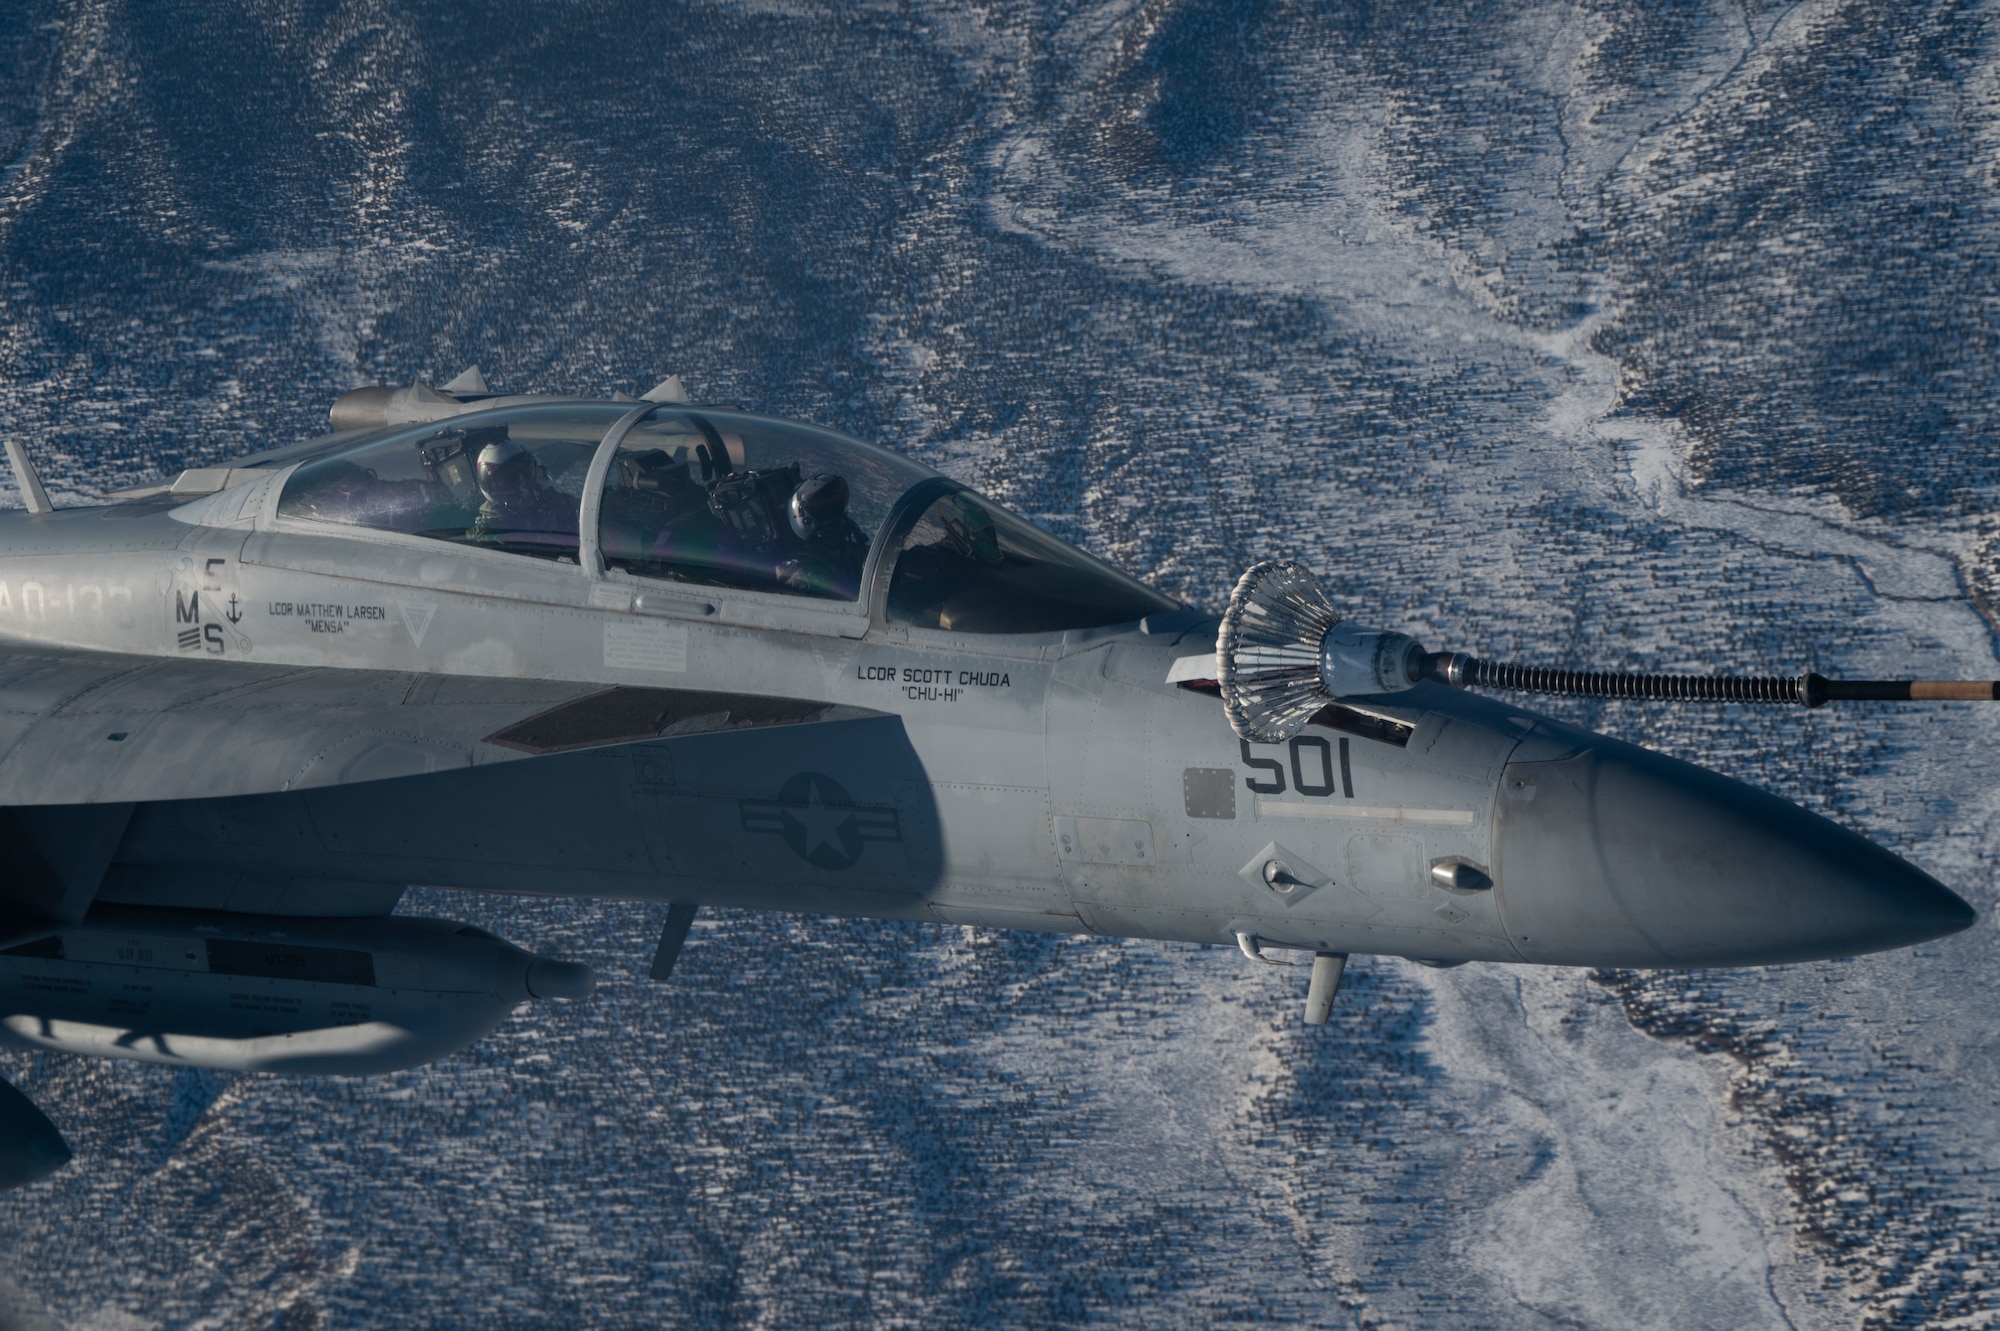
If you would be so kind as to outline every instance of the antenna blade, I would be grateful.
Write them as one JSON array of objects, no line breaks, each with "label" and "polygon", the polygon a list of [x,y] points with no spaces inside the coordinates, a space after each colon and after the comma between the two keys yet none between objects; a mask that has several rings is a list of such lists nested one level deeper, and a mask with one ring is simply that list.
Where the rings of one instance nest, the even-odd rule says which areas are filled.
[{"label": "antenna blade", "polygon": [[491,392],[482,374],[479,366],[475,364],[469,367],[441,387],[441,392],[454,395],[486,395]]},{"label": "antenna blade", "polygon": [[646,393],[641,396],[641,400],[659,403],[685,403],[691,400],[686,384],[678,374],[670,375]]},{"label": "antenna blade", "polygon": [[699,908],[694,904],[677,903],[670,906],[649,972],[649,979],[663,983],[668,979],[681,952]]},{"label": "antenna blade", "polygon": [[28,512],[38,514],[53,513],[53,507],[23,444],[11,438],[5,441],[5,450],[14,471]]},{"label": "antenna blade", "polygon": [[405,392],[409,403],[430,404],[447,404],[455,407],[460,405],[455,398],[446,395],[419,380],[413,382]]}]

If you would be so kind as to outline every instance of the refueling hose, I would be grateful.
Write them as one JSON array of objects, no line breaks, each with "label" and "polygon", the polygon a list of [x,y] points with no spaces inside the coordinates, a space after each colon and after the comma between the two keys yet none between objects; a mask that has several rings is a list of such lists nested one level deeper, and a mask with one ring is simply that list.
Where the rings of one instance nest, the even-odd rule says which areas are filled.
[{"label": "refueling hose", "polygon": [[1867,681],[1831,680],[1813,672],[1794,677],[1714,677],[1586,672],[1485,661],[1463,653],[1431,653],[1426,662],[1426,677],[1457,687],[1493,688],[1556,695],[1617,699],[1798,704],[1812,709],[1830,701],[1897,701],[1992,700],[2000,698],[2000,683],[1989,681]]},{"label": "refueling hose", "polygon": [[1309,568],[1294,561],[1265,560],[1246,570],[1233,589],[1216,637],[1214,678],[1232,730],[1249,743],[1284,743],[1295,737],[1330,700],[1396,693],[1427,681],[1463,688],[1484,688],[1589,698],[1820,706],[1833,701],[2000,700],[2000,683],[1988,681],[1892,680],[1831,680],[1821,675],[1716,677],[1582,671],[1485,661],[1465,653],[1429,652],[1411,635],[1344,624]]}]

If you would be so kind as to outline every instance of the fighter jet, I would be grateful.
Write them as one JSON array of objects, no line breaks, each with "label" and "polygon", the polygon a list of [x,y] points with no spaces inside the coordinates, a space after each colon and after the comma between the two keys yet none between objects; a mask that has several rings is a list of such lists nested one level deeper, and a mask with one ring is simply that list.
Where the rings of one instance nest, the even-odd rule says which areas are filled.
[{"label": "fighter jet", "polygon": [[[332,433],[75,507],[52,507],[19,440],[7,445],[28,507],[0,516],[0,1034],[13,1047],[195,1067],[301,1074],[383,1073],[443,1057],[484,1036],[523,1000],[584,1000],[595,981],[586,963],[539,957],[472,927],[394,913],[409,886],[660,902],[666,919],[651,974],[665,981],[700,907],[750,908],[1233,945],[1258,962],[1311,957],[1303,1020],[1324,1023],[1347,956],[1615,967],[1760,966],[1902,947],[1967,927],[1974,912],[1931,877],[1847,829],[1724,776],[1523,709],[1522,690],[1815,704],[1836,697],[1995,696],[1991,685],[1586,676],[1497,665],[1343,622],[1303,565],[1260,563],[1242,578],[1221,618],[1182,604],[907,457],[825,428],[690,399],[678,378],[637,399],[493,394],[475,370],[444,386],[356,389],[333,404]],[[25,1097],[0,1084],[0,1187],[38,1179],[69,1157],[59,1132]]]}]

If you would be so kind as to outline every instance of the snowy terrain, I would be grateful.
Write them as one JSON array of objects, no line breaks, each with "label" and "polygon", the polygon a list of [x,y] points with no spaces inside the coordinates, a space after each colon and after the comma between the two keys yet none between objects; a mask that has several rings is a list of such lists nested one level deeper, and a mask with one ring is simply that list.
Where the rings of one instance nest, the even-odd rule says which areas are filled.
[{"label": "snowy terrain", "polygon": [[[1352,3],[608,4],[11,0],[0,12],[0,430],[29,441],[59,502],[318,432],[338,391],[480,366],[504,390],[638,391],[673,370],[704,391],[890,442],[1207,606],[1257,557],[1304,556],[1359,616],[1483,655],[1615,668],[1992,677],[2000,596],[2000,453],[1991,446],[2000,331],[2000,17],[1975,4]],[[0,1054],[0,1068],[69,1134],[77,1163],[0,1203],[0,1328],[669,1326],[2000,1327],[2000,967],[1990,923],[1912,952],[1779,970],[1647,975],[1356,960],[1329,1028],[1297,1024],[1302,979],[1220,949],[731,914],[704,917],[670,986],[643,982],[659,911],[418,893],[406,904],[597,964],[607,983],[588,1005],[537,1007],[457,1058],[388,1079],[292,1081]],[[2000,719],[1971,705],[1780,712],[1596,704],[1565,715],[1763,784],[1867,832],[1993,911]]]}]

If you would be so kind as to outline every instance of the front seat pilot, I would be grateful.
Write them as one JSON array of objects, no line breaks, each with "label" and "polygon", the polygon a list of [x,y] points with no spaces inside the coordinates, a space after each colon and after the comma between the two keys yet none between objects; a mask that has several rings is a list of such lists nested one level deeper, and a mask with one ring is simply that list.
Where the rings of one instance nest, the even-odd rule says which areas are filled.
[{"label": "front seat pilot", "polygon": [[786,585],[818,594],[850,599],[858,595],[860,578],[868,547],[867,537],[848,515],[850,488],[839,475],[815,474],[797,484],[786,506],[790,528],[799,541],[794,557],[784,563],[779,574]]}]

